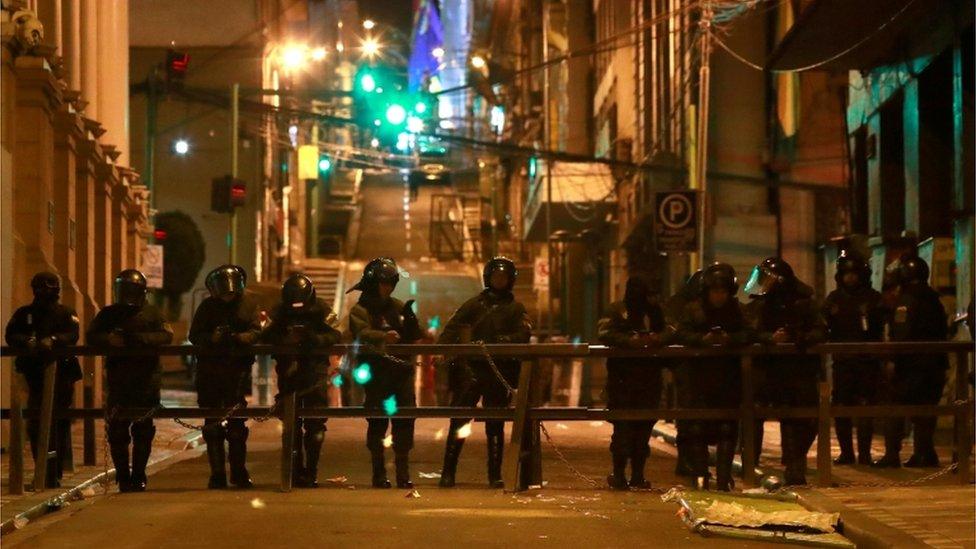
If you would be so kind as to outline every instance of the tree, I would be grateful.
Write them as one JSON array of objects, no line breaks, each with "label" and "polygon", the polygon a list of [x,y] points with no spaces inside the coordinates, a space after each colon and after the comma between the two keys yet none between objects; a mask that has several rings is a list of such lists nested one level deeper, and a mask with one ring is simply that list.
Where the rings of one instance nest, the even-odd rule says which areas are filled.
[{"label": "tree", "polygon": [[162,243],[164,251],[164,283],[161,293],[166,299],[165,310],[170,320],[177,320],[182,310],[182,295],[191,290],[205,261],[205,241],[198,227],[192,218],[184,212],[178,210],[161,213],[156,216],[155,229],[165,233]]}]

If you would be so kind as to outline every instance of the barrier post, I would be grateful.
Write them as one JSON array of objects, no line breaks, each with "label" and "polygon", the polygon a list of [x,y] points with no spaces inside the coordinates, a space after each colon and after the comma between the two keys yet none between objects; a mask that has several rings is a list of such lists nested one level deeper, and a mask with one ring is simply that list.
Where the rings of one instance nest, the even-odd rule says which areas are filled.
[{"label": "barrier post", "polygon": [[[85,418],[83,421],[83,463],[87,466],[94,466],[96,463],[96,443],[95,418]],[[83,404],[86,409],[95,408],[94,390],[96,366],[94,357],[87,357],[84,361],[83,396]]]},{"label": "barrier post", "polygon": [[817,456],[818,486],[823,487],[828,487],[832,484],[831,438],[830,384],[826,382],[818,382],[818,420],[817,443]]},{"label": "barrier post", "polygon": [[529,410],[531,387],[531,381],[533,377],[535,361],[526,361],[521,363],[520,372],[519,387],[516,391],[514,404],[515,408],[510,443],[505,451],[503,458],[503,476],[505,491],[510,492],[518,491],[521,485],[520,478],[523,472],[520,468],[522,462],[523,442],[529,431]]},{"label": "barrier post", "polygon": [[37,437],[37,446],[35,454],[34,489],[36,493],[44,490],[48,481],[47,475],[50,446],[50,437],[51,433],[54,403],[54,395],[57,366],[57,361],[49,361],[44,367],[43,387]]},{"label": "barrier post", "polygon": [[747,355],[741,358],[741,378],[742,390],[741,411],[742,447],[741,451],[742,461],[742,472],[744,484],[752,486],[756,486],[756,465],[758,456],[755,455],[755,442],[756,438],[755,421],[754,381],[752,357]]},{"label": "barrier post", "polygon": [[24,426],[23,407],[21,399],[20,385],[16,381],[16,376],[14,376],[11,391],[10,439],[9,444],[10,455],[9,466],[9,484],[8,489],[12,495],[21,495],[24,491]]},{"label": "barrier post", "polygon": [[956,354],[955,387],[955,399],[956,413],[954,418],[956,455],[957,461],[957,482],[962,485],[969,485],[971,473],[970,466],[970,458],[972,447],[971,432],[972,404],[969,400],[968,375],[968,353],[963,351]]},{"label": "barrier post", "polygon": [[293,472],[296,418],[296,392],[290,392],[280,396],[282,403],[282,414],[281,418],[282,424],[281,477],[281,492],[290,492],[293,484]]}]

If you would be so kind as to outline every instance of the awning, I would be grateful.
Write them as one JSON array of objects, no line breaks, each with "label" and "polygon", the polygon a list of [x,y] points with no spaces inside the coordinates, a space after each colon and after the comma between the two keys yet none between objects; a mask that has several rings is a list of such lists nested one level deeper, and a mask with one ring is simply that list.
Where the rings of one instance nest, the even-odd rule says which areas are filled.
[{"label": "awning", "polygon": [[904,55],[905,51],[896,51],[896,45],[903,39],[906,28],[913,26],[918,27],[920,22],[945,9],[954,10],[959,0],[816,0],[803,12],[772,53],[767,64],[768,70],[794,70],[815,67],[827,70],[865,69],[882,64],[894,56]]},{"label": "awning", "polygon": [[581,162],[558,162],[553,164],[551,177],[547,175],[545,164],[540,161],[534,185],[531,181],[523,215],[524,222],[523,235],[525,240],[544,241],[550,236],[546,233],[546,203],[549,196],[547,182],[552,177],[551,231],[566,230],[573,234],[587,228],[594,228],[602,224],[616,206],[615,183],[609,166],[605,164]]}]

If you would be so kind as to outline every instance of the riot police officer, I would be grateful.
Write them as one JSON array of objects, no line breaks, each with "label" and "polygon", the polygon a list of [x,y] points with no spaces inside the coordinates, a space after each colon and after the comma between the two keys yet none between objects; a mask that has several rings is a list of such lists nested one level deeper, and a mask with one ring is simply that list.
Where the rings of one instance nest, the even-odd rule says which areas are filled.
[{"label": "riot police officer", "polygon": [[[665,318],[670,330],[676,330],[684,313],[684,308],[691,302],[699,298],[701,294],[701,281],[703,270],[699,269],[689,277],[678,291],[666,300],[664,306]],[[676,439],[677,457],[675,469],[675,476],[689,476],[693,474],[691,464],[688,459],[687,430],[688,420],[677,420],[675,424],[676,430]],[[686,361],[676,357],[675,359],[665,359],[674,374],[674,381],[677,393],[687,392],[687,388],[682,386],[683,381],[678,372]]]},{"label": "riot police officer", "polygon": [[[739,302],[735,296],[739,286],[734,267],[723,263],[715,263],[704,269],[701,277],[699,295],[685,306],[675,338],[681,344],[691,346],[718,345],[745,345],[754,339],[746,322]],[[741,381],[740,360],[739,356],[697,357],[683,364],[678,373],[680,384],[679,402],[682,408],[739,408]],[[690,420],[684,423],[691,478],[702,478],[704,488],[708,488],[708,445],[714,441],[716,448],[716,473],[717,489],[728,492],[733,487],[732,464],[736,448],[737,424],[736,420]]]},{"label": "riot police officer", "polygon": [[[55,347],[75,345],[79,338],[79,319],[72,309],[60,303],[60,278],[51,272],[39,272],[31,279],[31,286],[34,298],[31,304],[20,307],[16,310],[6,326],[5,339],[11,347],[31,352],[15,359],[15,369],[25,377],[29,392],[27,407],[36,410],[41,408],[45,367],[52,363],[56,363],[54,406],[55,413],[71,407],[74,390],[74,383],[82,378],[80,365],[76,357],[52,358],[47,354]],[[59,487],[63,472],[62,458],[71,445],[70,419],[59,419],[52,425],[49,448],[56,452],[57,459],[47,461],[48,471],[46,478],[48,487]],[[39,421],[31,418],[28,422],[28,431],[32,452],[36,456],[38,440]]]},{"label": "riot police officer", "polygon": [[[915,256],[902,256],[898,269],[898,285],[889,320],[889,336],[892,341],[945,341],[948,335],[947,315],[936,291],[928,285],[929,267],[925,261]],[[893,399],[895,404],[916,405],[935,405],[940,401],[946,379],[948,359],[944,353],[911,355],[897,355],[894,359]],[[936,423],[936,417],[912,417],[914,449],[913,454],[903,465],[907,467],[937,467],[939,463],[933,440]],[[885,434],[886,448],[884,456],[874,463],[879,467],[899,467],[901,446],[904,435],[904,418],[891,418],[886,425]]]},{"label": "riot police officer", "polygon": [[[623,301],[611,304],[607,314],[598,323],[598,337],[600,342],[613,347],[638,348],[662,345],[667,338],[664,314],[647,279],[640,275],[631,275],[627,281]],[[630,409],[655,408],[659,405],[661,396],[661,376],[663,363],[660,359],[636,357],[614,357],[607,360],[607,409]],[[648,488],[651,484],[644,478],[644,467],[650,452],[649,442],[655,420],[614,421],[610,447],[613,471],[606,480],[611,489],[627,490],[626,466],[629,459],[631,467],[630,488]]]},{"label": "riot police officer", "polygon": [[[518,273],[515,264],[505,257],[495,257],[484,265],[483,272],[484,290],[464,303],[448,321],[437,343],[447,344],[462,343],[462,331],[470,329],[470,340],[487,343],[528,343],[531,333],[531,324],[525,307],[516,300],[512,292]],[[518,359],[493,359],[494,366],[487,360],[479,357],[452,361],[449,373],[449,383],[452,394],[451,406],[462,407],[475,406],[480,399],[485,407],[506,407],[511,397],[506,386],[517,388],[520,364]],[[487,469],[489,486],[496,488],[502,487],[501,468],[504,443],[504,423],[500,421],[485,421],[487,443]],[[440,483],[441,487],[454,487],[458,461],[465,439],[458,436],[458,430],[472,420],[454,417],[450,422]]]},{"label": "riot police officer", "polygon": [[[827,297],[823,306],[823,313],[827,326],[828,339],[833,342],[881,341],[884,329],[884,310],[881,294],[870,286],[871,271],[869,263],[856,253],[844,250],[836,261],[835,279],[837,286]],[[850,355],[840,355],[833,358],[833,402],[842,405],[874,405],[880,371],[880,361],[873,357]],[[839,465],[855,463],[853,436],[854,423],[851,418],[837,417],[835,421],[835,430],[841,452],[834,462]],[[857,422],[857,463],[864,465],[871,464],[871,444],[873,433],[873,418],[859,418]]]},{"label": "riot police officer", "polygon": [[[156,346],[172,343],[173,331],[156,307],[146,302],[147,284],[144,274],[134,269],[127,269],[117,274],[113,286],[113,303],[98,312],[88,329],[86,339],[90,345],[133,346]],[[132,357],[112,356],[106,359],[108,390],[107,405],[114,414],[127,408],[154,408],[160,404],[161,365],[158,356],[136,356]],[[106,429],[120,492],[144,491],[146,487],[146,469],[156,429],[150,416],[139,420],[110,416]],[[129,459],[129,444],[131,440],[132,446],[131,470]]]},{"label": "riot police officer", "polygon": [[[382,257],[371,261],[366,265],[361,280],[348,291],[358,290],[362,293],[350,313],[350,331],[359,349],[354,358],[355,368],[353,378],[364,384],[364,407],[391,415],[398,408],[415,406],[414,381],[414,366],[409,357],[388,356],[384,351],[386,344],[416,342],[423,334],[413,308],[413,299],[405,303],[391,296],[399,280],[399,271],[393,259]],[[396,482],[399,488],[413,487],[409,472],[409,452],[413,446],[415,419],[398,418],[368,418],[366,442],[372,461],[372,486],[379,488],[388,488],[392,485],[385,474],[384,439],[389,426],[392,432],[392,444],[395,456]]]},{"label": "riot police officer", "polygon": [[[745,288],[752,300],[747,307],[747,313],[760,341],[768,344],[793,343],[801,347],[821,342],[825,339],[823,320],[814,298],[812,288],[800,281],[785,260],[771,256],[755,267]],[[817,355],[775,355],[760,357],[757,361],[757,379],[761,385],[756,392],[759,403],[775,406],[815,406],[818,400],[817,389],[821,362]],[[786,467],[784,482],[788,485],[801,485],[806,483],[806,465],[807,453],[816,436],[816,419],[782,419],[780,423],[783,460]],[[762,421],[757,421],[756,456],[760,454],[762,439]]]},{"label": "riot police officer", "polygon": [[[274,345],[290,345],[321,350],[339,342],[341,334],[334,326],[336,319],[329,305],[317,297],[313,283],[308,277],[302,274],[292,274],[281,286],[281,303],[272,311],[270,324],[263,334],[263,339]],[[279,395],[295,392],[297,407],[328,407],[327,391],[329,368],[329,356],[319,355],[315,356],[275,356]],[[318,464],[326,428],[326,420],[322,418],[297,419],[294,431],[295,441],[294,466],[296,486],[309,487],[318,487],[317,478]]]},{"label": "riot police officer", "polygon": [[[210,272],[206,278],[206,286],[211,294],[196,309],[189,331],[189,339],[193,345],[213,351],[239,350],[256,342],[260,334],[260,312],[254,298],[245,294],[246,274],[242,267],[235,265],[223,265]],[[246,405],[245,396],[251,387],[250,370],[255,358],[253,354],[227,353],[209,353],[198,357],[196,382],[199,407],[225,409]],[[248,488],[253,485],[246,467],[246,443],[249,431],[243,418],[231,418],[222,423],[218,418],[209,418],[204,421],[203,435],[206,442],[211,474],[208,487],[212,489],[226,488],[227,484],[225,465],[225,439],[227,443],[226,461],[230,464],[230,483],[241,488]]]}]

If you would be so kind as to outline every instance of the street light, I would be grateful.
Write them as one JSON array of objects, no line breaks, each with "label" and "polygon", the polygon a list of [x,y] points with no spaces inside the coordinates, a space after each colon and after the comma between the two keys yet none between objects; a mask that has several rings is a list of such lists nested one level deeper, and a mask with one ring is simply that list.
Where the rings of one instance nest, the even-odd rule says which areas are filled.
[{"label": "street light", "polygon": [[282,50],[281,59],[283,67],[287,70],[295,70],[300,68],[306,63],[306,53],[307,47],[299,45],[287,45]]},{"label": "street light", "polygon": [[312,59],[316,61],[321,61],[325,59],[327,54],[327,49],[323,47],[319,47],[312,50],[311,55]]},{"label": "street light", "polygon": [[365,73],[360,80],[360,87],[364,92],[369,93],[376,89],[376,82],[374,77],[370,73]]},{"label": "street light", "polygon": [[473,68],[478,69],[484,69],[487,65],[487,61],[483,56],[479,55],[475,55],[471,58],[470,62]]},{"label": "street light", "polygon": [[445,52],[443,48],[438,46],[432,49],[431,53],[434,58],[439,60],[444,56]]},{"label": "street light", "polygon": [[365,30],[370,30],[374,28],[376,24],[372,19],[367,19],[363,21],[362,25]]},{"label": "street light", "polygon": [[173,145],[173,149],[176,154],[183,155],[187,154],[189,150],[189,144],[187,140],[183,139],[177,139]]},{"label": "street light", "polygon": [[375,56],[379,53],[380,49],[380,45],[376,39],[372,37],[368,37],[363,41],[362,46],[362,51],[364,56],[371,58]]}]

